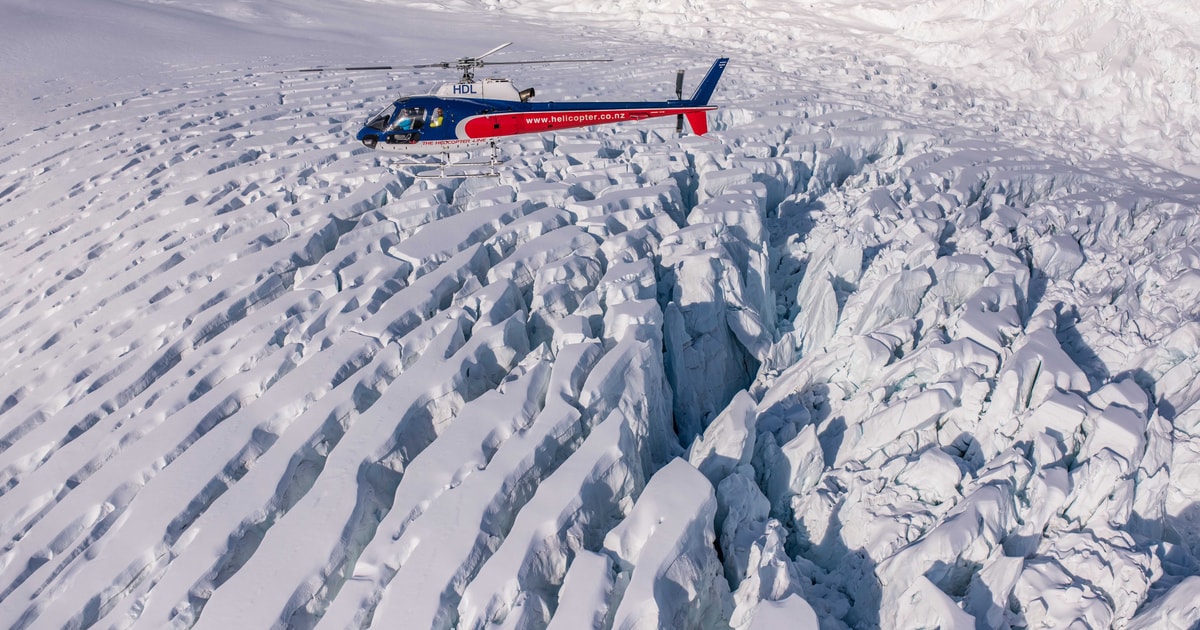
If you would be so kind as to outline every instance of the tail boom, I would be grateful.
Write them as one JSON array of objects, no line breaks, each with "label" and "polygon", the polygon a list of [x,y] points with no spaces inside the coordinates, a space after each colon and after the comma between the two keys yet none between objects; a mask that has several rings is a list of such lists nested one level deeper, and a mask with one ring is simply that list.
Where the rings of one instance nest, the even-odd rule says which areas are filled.
[{"label": "tail boom", "polygon": [[473,139],[492,138],[531,133],[539,133],[561,129],[591,126],[669,116],[684,116],[695,135],[704,135],[709,131],[706,113],[718,108],[708,104],[724,71],[729,59],[720,57],[714,63],[690,99],[661,102],[648,102],[546,103],[528,104],[528,109],[476,114],[459,121],[456,126],[456,137],[460,139]]},{"label": "tail boom", "polygon": [[489,114],[473,116],[457,123],[457,138],[492,138],[531,133],[540,133],[554,130],[641,120],[682,114],[687,118],[695,133],[701,134],[708,129],[704,113],[717,108],[712,106],[669,106],[665,107],[627,107],[584,110],[552,110],[533,112],[521,112]]}]

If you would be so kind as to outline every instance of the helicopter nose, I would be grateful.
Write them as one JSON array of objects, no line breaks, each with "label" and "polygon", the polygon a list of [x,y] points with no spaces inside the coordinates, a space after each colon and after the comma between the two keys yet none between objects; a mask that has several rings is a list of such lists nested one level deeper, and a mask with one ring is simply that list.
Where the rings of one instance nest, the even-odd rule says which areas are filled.
[{"label": "helicopter nose", "polygon": [[368,135],[363,138],[362,141],[365,146],[370,149],[375,149],[377,145],[379,140],[378,136],[372,135]]}]

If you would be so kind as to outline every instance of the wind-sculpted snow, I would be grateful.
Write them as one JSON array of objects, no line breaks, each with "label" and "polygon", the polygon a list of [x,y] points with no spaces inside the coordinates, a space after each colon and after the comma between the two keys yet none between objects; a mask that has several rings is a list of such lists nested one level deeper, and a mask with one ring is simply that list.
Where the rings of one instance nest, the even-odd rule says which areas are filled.
[{"label": "wind-sculpted snow", "polygon": [[[1195,183],[1172,173],[1103,158],[1080,162],[1007,140],[974,118],[951,123],[823,85],[806,73],[734,60],[708,138],[673,138],[670,128],[644,123],[503,141],[501,178],[424,180],[351,143],[350,134],[389,88],[385,78],[318,76],[271,78],[225,69],[183,69],[184,81],[114,101],[49,95],[45,126],[4,138],[0,247],[11,266],[0,289],[0,619],[6,627],[858,628],[893,627],[1190,627],[1200,620],[1200,358],[1200,224]],[[666,80],[627,52],[596,90]],[[551,91],[582,91],[545,69],[529,71]],[[881,66],[870,80],[905,82],[903,70]]]}]

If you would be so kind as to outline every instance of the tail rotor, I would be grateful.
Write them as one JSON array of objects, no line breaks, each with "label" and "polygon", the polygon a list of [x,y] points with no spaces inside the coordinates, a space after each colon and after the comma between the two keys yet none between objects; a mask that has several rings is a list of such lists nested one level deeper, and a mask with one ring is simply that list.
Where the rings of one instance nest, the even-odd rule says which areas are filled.
[{"label": "tail rotor", "polygon": [[[676,92],[678,100],[682,100],[684,76],[685,72],[682,68],[677,71],[676,84]],[[684,125],[684,114],[677,114],[677,124],[676,133],[677,137],[682,137]]]}]

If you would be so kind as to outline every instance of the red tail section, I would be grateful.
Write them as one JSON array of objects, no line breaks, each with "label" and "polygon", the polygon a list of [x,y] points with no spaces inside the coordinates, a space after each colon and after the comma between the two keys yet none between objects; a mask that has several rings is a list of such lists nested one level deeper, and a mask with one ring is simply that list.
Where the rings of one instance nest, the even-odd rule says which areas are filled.
[{"label": "red tail section", "polygon": [[694,134],[703,135],[708,132],[708,125],[706,112],[702,111],[695,111],[684,114]]}]

